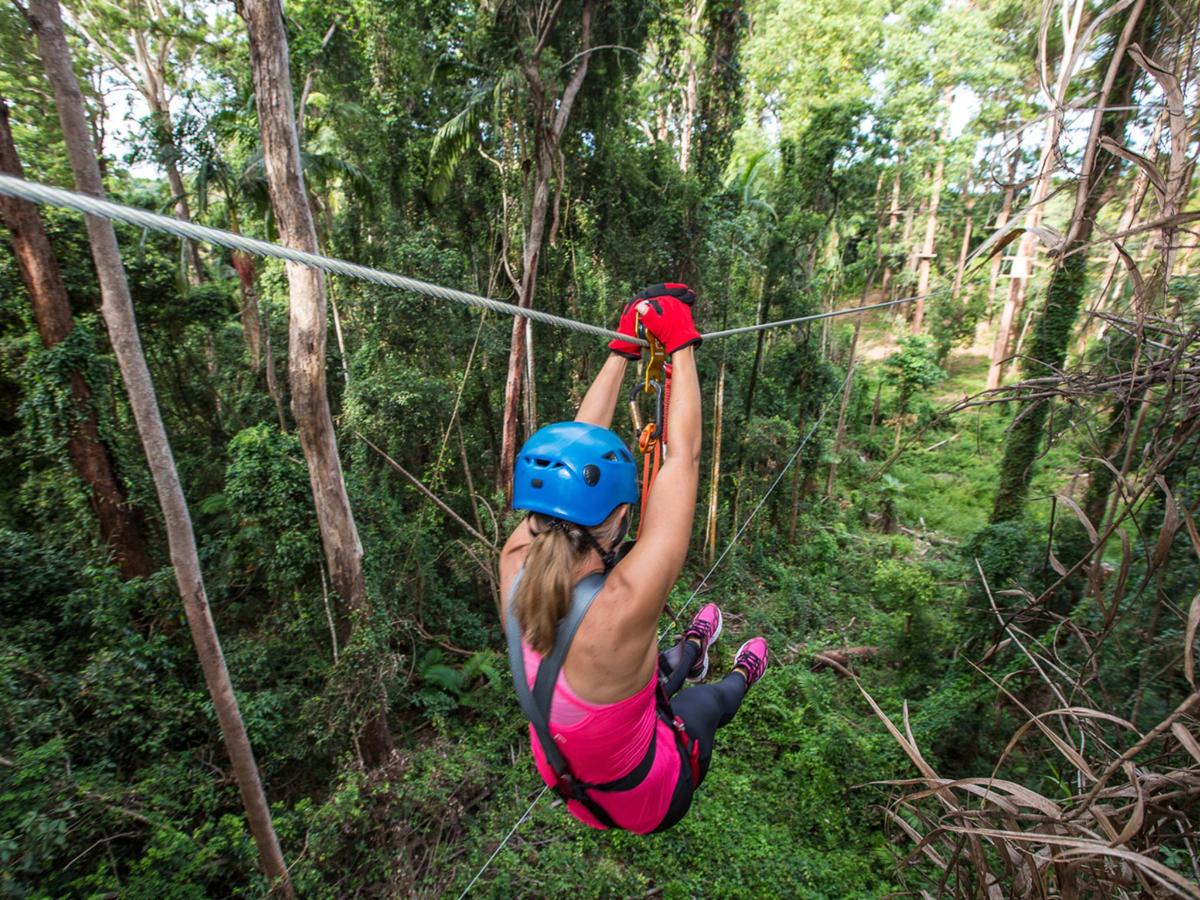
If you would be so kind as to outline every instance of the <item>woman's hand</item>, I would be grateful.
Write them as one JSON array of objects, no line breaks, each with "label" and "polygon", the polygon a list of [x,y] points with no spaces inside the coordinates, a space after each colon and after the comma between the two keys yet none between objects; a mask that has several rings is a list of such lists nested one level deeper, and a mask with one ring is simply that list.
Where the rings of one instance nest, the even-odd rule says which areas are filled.
[{"label": "woman's hand", "polygon": [[[672,354],[685,347],[698,346],[702,339],[694,324],[690,302],[669,293],[638,300],[635,305],[641,325],[663,344],[668,354]],[[690,297],[694,302],[694,294],[681,285]]]}]

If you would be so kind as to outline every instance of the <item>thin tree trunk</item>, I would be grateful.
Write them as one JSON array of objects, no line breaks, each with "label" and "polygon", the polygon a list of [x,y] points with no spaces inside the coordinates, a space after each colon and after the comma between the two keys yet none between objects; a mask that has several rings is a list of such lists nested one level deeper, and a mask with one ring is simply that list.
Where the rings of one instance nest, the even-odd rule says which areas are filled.
[{"label": "thin tree trunk", "polygon": [[[208,605],[190,517],[145,360],[113,226],[108,220],[86,217],[87,230],[101,290],[101,311],[115,352],[164,516],[170,553],[188,622],[264,871],[279,893],[291,897],[291,886],[254,759]],[[54,91],[66,147],[78,191],[94,196],[104,197],[99,169],[89,135],[81,92],[75,78],[57,0],[31,0],[27,16],[37,38],[39,54]]]},{"label": "thin tree trunk", "polygon": [[[186,223],[191,221],[190,209],[187,199],[185,186],[177,163],[172,160],[164,165],[169,186],[172,192],[175,215]],[[185,238],[183,241],[185,257],[187,262],[188,280],[193,286],[201,284],[207,279],[197,242]],[[166,153],[177,153],[172,138]],[[169,116],[164,116],[166,129],[171,129]]]},{"label": "thin tree trunk", "polygon": [[[794,465],[791,488],[789,524],[788,529],[788,544],[791,545],[795,543],[798,524],[798,517],[802,493],[801,489],[806,477],[802,472],[803,468],[803,463],[801,459],[797,459]],[[801,415],[798,433],[804,435],[806,428],[806,418]]]},{"label": "thin tree trunk", "polygon": [[[924,215],[927,207],[927,200],[922,200],[915,214],[911,206],[905,211],[905,221],[902,238],[902,245],[909,248],[904,270],[910,277],[907,281],[911,284],[911,277],[916,274],[918,259],[919,247],[911,243],[915,220]],[[912,305],[908,304],[904,309],[905,320],[911,321],[913,312]]]},{"label": "thin tree trunk", "polygon": [[[275,407],[280,431],[287,432],[287,425],[283,402],[278,383],[270,330],[270,322],[266,311],[263,307],[257,287],[257,274],[254,257],[234,250],[232,254],[232,263],[238,277],[241,296],[240,316],[242,321],[244,336],[255,373],[264,372],[267,391]],[[231,230],[236,231],[236,224]]]},{"label": "thin tree trunk", "polygon": [[[581,16],[580,50],[576,67],[559,98],[547,96],[540,69],[540,55],[525,59],[521,67],[530,91],[534,126],[534,174],[530,205],[530,216],[522,253],[522,271],[517,303],[524,308],[532,308],[536,290],[539,261],[546,230],[546,219],[550,206],[550,183],[554,175],[562,138],[575,101],[586,77],[591,56],[592,20],[596,0],[584,0]],[[512,472],[517,448],[518,416],[527,349],[525,324],[518,316],[513,322],[503,410],[500,461],[497,475],[499,486],[506,498],[511,498]],[[556,12],[545,25],[544,35],[548,37],[557,17]],[[544,46],[545,40],[539,40],[538,47]]]},{"label": "thin tree trunk", "polygon": [[[987,324],[992,321],[995,310],[995,297],[1003,263],[1004,255],[1002,251],[994,256],[991,262],[987,303],[985,315],[980,317],[976,327],[976,343],[981,342],[986,334]],[[994,227],[996,232],[1005,227],[1010,219],[1014,200],[1016,171],[1020,157],[1019,134],[1018,144],[1011,157],[1001,209],[996,219]]]},{"label": "thin tree trunk", "polygon": [[[352,615],[364,616],[368,609],[362,563],[362,548],[346,489],[330,409],[326,383],[327,307],[322,272],[302,265],[287,262],[290,307],[289,326],[289,376],[294,417],[308,468],[323,547],[333,584]],[[237,4],[249,31],[254,87],[269,195],[283,245],[317,253],[318,243],[301,170],[298,140],[295,128],[286,34],[278,0],[243,0]],[[368,765],[380,765],[392,755],[393,743],[386,723],[386,698],[369,717],[360,736],[363,755]],[[339,623],[341,644],[345,647],[351,631],[351,618],[343,614]]]},{"label": "thin tree trunk", "polygon": [[[1027,360],[1022,361],[1022,373],[1027,377],[1038,377],[1062,368],[1086,284],[1086,253],[1069,251],[1088,246],[1099,212],[1109,197],[1108,182],[1120,172],[1111,154],[1095,153],[1081,174],[1080,198],[1082,202],[1075,211],[1062,254],[1057,258],[1046,291],[1046,300],[1036,326]],[[999,483],[991,518],[992,524],[1017,519],[1024,510],[1028,488],[1041,445],[1050,402],[1034,400],[1021,404],[1016,424],[1010,429],[1000,466]],[[1105,80],[1099,94],[1099,107],[1112,106],[1119,109],[1095,113],[1089,143],[1104,139],[1122,142],[1129,114],[1124,108],[1130,103],[1140,70],[1126,51],[1134,28],[1138,26],[1144,0],[1138,0],[1124,21],[1122,33],[1104,59]]]},{"label": "thin tree trunk", "polygon": [[[97,520],[102,537],[113,553],[119,570],[125,579],[150,575],[154,568],[144,541],[140,518],[128,505],[125,492],[116,474],[108,448],[101,439],[90,390],[81,372],[71,371],[69,381],[73,403],[67,453],[74,469],[88,487],[90,506]],[[66,288],[54,253],[35,204],[4,196],[0,200],[0,217],[8,229],[23,281],[30,296],[39,335],[45,348],[52,348],[65,339],[75,326]],[[25,176],[12,136],[6,102],[0,97],[0,172],[20,178]]]},{"label": "thin tree trunk", "polygon": [[[993,346],[986,386],[989,390],[999,387],[1013,340],[1012,326],[1019,318],[1039,246],[1034,230],[1040,226],[1052,176],[1057,166],[1057,148],[1060,131],[1060,120],[1052,116],[1047,121],[1042,151],[1025,218],[1025,227],[1014,259],[1009,290]],[[1066,0],[1064,10],[1062,62],[1055,89],[1055,97],[1061,103],[1074,72],[1069,64],[1079,35],[1082,18],[1083,0]]]},{"label": "thin tree trunk", "polygon": [[719,366],[714,402],[712,459],[704,551],[707,562],[711,567],[715,555],[718,536],[719,504],[719,493],[721,466],[721,454],[723,427],[724,397],[726,362],[723,356]]},{"label": "thin tree trunk", "polygon": [[936,234],[938,222],[938,212],[944,180],[946,147],[949,141],[949,129],[950,107],[953,101],[953,87],[947,87],[943,93],[943,101],[945,122],[938,138],[939,151],[933,174],[926,229],[918,267],[917,293],[918,298],[914,306],[913,320],[912,324],[913,332],[919,334],[923,330],[926,298],[929,290],[932,262],[936,255]]},{"label": "thin tree trunk", "polygon": [[961,296],[962,286],[973,230],[973,211],[975,199],[971,191],[971,179],[968,175],[964,190],[964,219],[963,234],[952,289],[952,300],[957,302]]},{"label": "thin tree trunk", "polygon": [[[756,346],[744,406],[745,421],[749,421],[753,414],[753,403],[759,375],[767,330],[760,330],[757,334]],[[768,307],[768,297],[765,278],[759,280],[759,295],[756,312],[755,324],[760,325],[764,323]]]},{"label": "thin tree trunk", "polygon": [[[847,419],[847,414],[850,398],[853,392],[853,374],[856,362],[856,353],[864,315],[860,313],[856,318],[847,363],[847,376],[840,403],[833,452],[833,460],[830,464],[826,485],[826,496],[832,498],[840,456],[843,449]],[[874,271],[868,278],[863,293],[861,302],[865,305],[869,296],[874,275]]]},{"label": "thin tree trunk", "polygon": [[[900,164],[898,159],[893,180],[888,226],[886,232],[889,242],[894,235],[895,228],[899,220],[900,210],[899,206],[901,183],[901,177]],[[884,270],[880,288],[882,296],[886,298],[890,296],[890,291],[894,274],[889,253]]]},{"label": "thin tree trunk", "polygon": [[689,33],[684,39],[686,80],[683,95],[683,107],[680,125],[680,170],[685,173],[689,172],[699,98],[699,88],[698,67],[693,48],[701,42],[700,27],[704,8],[705,0],[687,0],[685,12],[688,17]]}]

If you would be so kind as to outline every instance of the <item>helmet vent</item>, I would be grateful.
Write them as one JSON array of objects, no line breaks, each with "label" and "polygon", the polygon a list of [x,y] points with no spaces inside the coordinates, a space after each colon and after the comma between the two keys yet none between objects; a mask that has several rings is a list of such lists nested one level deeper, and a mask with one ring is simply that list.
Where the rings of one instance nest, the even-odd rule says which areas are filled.
[{"label": "helmet vent", "polygon": [[617,455],[615,451],[610,451],[603,455],[602,459],[614,462],[618,461]]},{"label": "helmet vent", "polygon": [[621,449],[621,456],[625,462],[633,462],[632,458],[628,451]]}]

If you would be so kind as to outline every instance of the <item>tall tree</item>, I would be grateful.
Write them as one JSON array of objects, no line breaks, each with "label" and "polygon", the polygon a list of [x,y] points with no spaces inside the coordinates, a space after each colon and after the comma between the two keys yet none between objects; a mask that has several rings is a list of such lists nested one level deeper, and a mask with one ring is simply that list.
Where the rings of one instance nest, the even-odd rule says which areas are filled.
[{"label": "tall tree", "polygon": [[[986,385],[989,390],[999,387],[1015,336],[1014,326],[1020,319],[1039,246],[1037,232],[1041,225],[1053,175],[1058,167],[1059,151],[1058,144],[1063,128],[1061,109],[1081,57],[1079,43],[1084,24],[1085,5],[1083,0],[1062,0],[1059,12],[1063,45],[1053,93],[1049,98],[1056,112],[1047,118],[1042,149],[1025,214],[1024,230],[1013,261],[1007,297],[1002,310],[994,342]],[[1042,62],[1046,65],[1046,47],[1042,46]]]},{"label": "tall tree", "polygon": [[925,235],[919,256],[917,278],[917,299],[914,306],[912,328],[914,333],[920,333],[923,328],[926,298],[928,293],[933,260],[936,256],[936,239],[938,223],[938,213],[945,176],[945,165],[950,139],[950,118],[954,95],[953,86],[948,86],[943,90],[942,103],[943,122],[937,136],[937,148],[931,184]]},{"label": "tall tree", "polygon": [[[287,263],[289,294],[289,373],[293,413],[307,465],[322,543],[332,582],[352,615],[364,617],[368,609],[362,562],[363,552],[345,483],[329,402],[326,377],[327,303],[323,273],[299,264]],[[295,121],[287,38],[279,0],[240,0],[237,7],[248,28],[255,97],[269,193],[282,244],[308,252],[318,252],[317,236],[305,186]],[[381,708],[369,714],[359,741],[366,763],[377,766],[389,758],[394,747],[386,721],[386,700]],[[339,627],[342,645],[350,635],[351,619],[343,614]]]},{"label": "tall tree", "polygon": [[[208,604],[190,516],[144,355],[114,228],[110,221],[88,216],[85,223],[101,290],[101,310],[117,360],[162,510],[171,557],[185,612],[263,869],[280,892],[291,896],[290,882],[259,775]],[[82,193],[101,198],[105,195],[57,0],[32,0],[24,13],[35,35],[44,70],[52,86],[76,188]]]},{"label": "tall tree", "polygon": [[[125,491],[116,473],[109,450],[101,438],[90,389],[81,371],[70,372],[69,383],[73,403],[67,449],[71,465],[88,487],[90,504],[103,538],[112,551],[122,576],[129,578],[149,575],[154,568],[143,537],[140,518],[127,502]],[[55,255],[35,204],[13,198],[0,196],[0,217],[8,229],[23,281],[31,299],[38,332],[44,346],[49,349],[64,341],[75,327],[68,295]],[[7,103],[0,97],[0,172],[23,179],[23,168],[12,136]]]},{"label": "tall tree", "polygon": [[[1046,293],[1045,305],[1036,324],[1030,349],[1022,361],[1021,373],[1029,379],[1061,370],[1087,282],[1086,273],[1086,252],[1099,212],[1112,196],[1113,181],[1120,172],[1120,157],[1099,151],[1102,141],[1122,145],[1131,102],[1140,71],[1134,56],[1126,52],[1147,0],[1137,0],[1098,69],[1104,73],[1083,166],[1077,189],[1077,204],[1062,245],[1058,247]],[[1021,404],[1015,425],[1010,430],[1000,466],[1000,481],[990,520],[995,523],[1015,519],[1023,512],[1029,485],[1042,440],[1051,401],[1038,398]]]}]

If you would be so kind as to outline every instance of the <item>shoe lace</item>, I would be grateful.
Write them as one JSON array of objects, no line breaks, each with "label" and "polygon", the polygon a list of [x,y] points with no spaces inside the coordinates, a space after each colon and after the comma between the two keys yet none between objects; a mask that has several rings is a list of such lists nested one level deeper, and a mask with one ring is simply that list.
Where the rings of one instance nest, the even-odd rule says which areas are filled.
[{"label": "shoe lace", "polygon": [[760,676],[765,667],[763,660],[757,654],[750,650],[744,650],[739,656],[736,664],[742,666],[755,678]]},{"label": "shoe lace", "polygon": [[708,641],[714,630],[713,624],[707,620],[694,620],[690,625],[685,633],[686,636],[693,636],[698,638],[703,641]]}]

